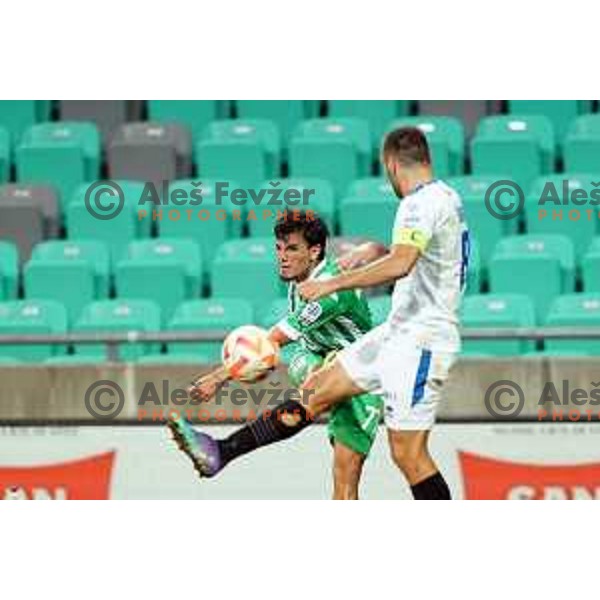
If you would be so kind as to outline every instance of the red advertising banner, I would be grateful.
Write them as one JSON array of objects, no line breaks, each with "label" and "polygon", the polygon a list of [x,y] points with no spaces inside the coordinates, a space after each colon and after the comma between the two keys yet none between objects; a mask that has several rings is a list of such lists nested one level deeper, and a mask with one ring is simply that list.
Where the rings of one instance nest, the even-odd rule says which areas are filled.
[{"label": "red advertising banner", "polygon": [[465,499],[519,499],[542,500],[600,500],[600,463],[561,465],[538,464],[494,459],[470,453],[458,451],[462,474]]},{"label": "red advertising banner", "polygon": [[110,452],[74,461],[46,465],[22,466],[0,466],[0,499],[9,500],[44,500],[51,499],[62,500],[85,499],[92,500],[109,499],[111,479],[114,464],[115,452]]}]

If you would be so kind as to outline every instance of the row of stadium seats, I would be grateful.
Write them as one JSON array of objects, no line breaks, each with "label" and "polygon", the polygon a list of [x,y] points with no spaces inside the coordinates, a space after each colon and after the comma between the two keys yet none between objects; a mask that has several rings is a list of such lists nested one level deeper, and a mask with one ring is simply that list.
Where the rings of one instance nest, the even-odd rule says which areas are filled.
[{"label": "row of stadium seats", "polygon": [[[1,101],[0,106],[0,127],[6,127],[17,144],[24,130],[38,122],[47,121],[54,117],[63,121],[81,120],[94,122],[106,138],[121,124],[146,118],[151,121],[179,123],[191,129],[194,135],[199,135],[210,121],[234,117],[248,119],[270,119],[281,129],[284,142],[298,123],[303,120],[320,116],[343,117],[353,116],[366,119],[377,140],[383,132],[385,126],[395,118],[411,114],[452,116],[461,120],[470,134],[474,126],[482,116],[498,113],[502,107],[499,101],[424,101],[390,100],[274,101],[252,100],[230,101],[178,101],[174,100],[118,101],[58,101],[53,111],[52,101]],[[542,115],[550,119],[560,139],[564,136],[570,123],[578,115],[591,112],[594,107],[592,101],[576,100],[555,101],[533,100],[512,100],[506,102],[506,112],[513,114]]]},{"label": "row of stadium seats", "polygon": [[[280,131],[274,122],[266,119],[224,120],[209,123],[200,137],[193,139],[188,129],[173,123],[127,123],[116,130],[107,146],[107,173],[109,178],[160,182],[194,176],[234,180],[246,187],[253,187],[265,179],[282,177],[285,171],[282,159],[285,149],[291,175],[295,177],[320,177],[330,181],[338,195],[345,191],[352,180],[381,172],[376,159],[379,142],[373,146],[373,136],[367,121],[356,117],[340,117],[302,120],[294,130],[288,149],[282,147]],[[566,136],[558,144],[552,123],[548,117],[533,115],[494,116],[481,119],[466,157],[464,128],[461,122],[451,117],[404,117],[387,124],[386,130],[405,125],[418,126],[425,132],[430,144],[435,174],[442,178],[465,174],[465,158],[469,158],[474,175],[504,173],[522,186],[529,186],[536,177],[556,172],[558,149],[564,149],[564,170],[572,172],[596,172],[600,158],[600,113],[578,116],[570,125]],[[46,122],[37,124],[26,130],[14,151],[17,182],[52,185],[65,197],[69,197],[78,184],[103,177],[101,135],[94,124],[83,122]],[[10,180],[13,159],[8,131],[0,129],[0,182]]]},{"label": "row of stadium seats", "polygon": [[[95,241],[69,242],[53,241],[37,244],[23,270],[23,285],[26,298],[57,300],[66,306],[69,324],[76,321],[85,305],[94,300],[104,299],[112,295],[113,280],[117,298],[153,299],[160,307],[166,320],[170,318],[176,306],[182,301],[200,297],[203,293],[205,274],[199,245],[192,240],[163,238],[158,240],[144,240],[131,242],[127,247],[126,256],[113,264],[105,244]],[[285,288],[277,278],[272,238],[258,238],[254,240],[235,240],[226,242],[220,246],[211,267],[211,291],[214,296],[234,298],[243,296],[257,305],[263,305],[285,294]],[[15,298],[17,287],[16,253],[13,245],[0,241],[0,279],[5,298]]]},{"label": "row of stadium seats", "polygon": [[[374,177],[352,181],[344,196],[337,196],[329,181],[312,178],[284,179],[275,187],[267,180],[258,189],[265,192],[262,204],[257,205],[247,196],[240,206],[232,198],[232,194],[239,186],[238,182],[228,181],[227,196],[217,202],[216,181],[204,180],[200,184],[191,180],[173,181],[166,193],[171,200],[178,193],[181,200],[162,204],[164,192],[158,188],[156,197],[149,197],[142,182],[117,181],[124,193],[125,207],[115,218],[104,220],[96,218],[86,203],[86,194],[91,184],[80,185],[61,208],[56,195],[49,187],[12,184],[0,186],[0,238],[18,243],[21,262],[27,260],[33,247],[40,241],[60,237],[63,231],[69,240],[98,240],[107,244],[114,261],[123,258],[128,242],[149,237],[190,238],[200,244],[202,255],[208,267],[213,258],[217,247],[225,241],[245,236],[260,237],[271,235],[274,221],[278,214],[298,208],[314,210],[327,222],[333,234],[366,237],[388,244],[398,201],[386,179]],[[524,211],[519,218],[505,220],[492,216],[485,201],[486,191],[497,181],[505,179],[507,175],[456,177],[447,181],[462,194],[468,223],[479,243],[484,274],[495,247],[504,236],[526,232],[532,234],[555,234],[567,236],[574,243],[576,260],[581,260],[595,236],[600,235],[600,194],[591,174],[566,174],[538,178],[525,195]],[[584,200],[575,203],[563,199],[566,189],[566,196],[584,195]],[[272,190],[279,192],[278,206],[269,205]],[[294,191],[296,204],[288,204],[282,199]],[[193,196],[201,191],[202,203]],[[233,219],[236,210],[239,218]]]},{"label": "row of stadium seats", "polygon": [[[594,293],[565,294],[553,298],[546,316],[540,319],[532,298],[525,294],[507,293],[472,294],[464,298],[461,313],[461,324],[464,329],[507,328],[524,328],[540,326],[555,327],[571,326],[582,327],[600,327],[600,290]],[[492,339],[488,340],[464,340],[462,352],[467,355],[518,356],[543,351],[548,354],[563,355],[598,355],[600,351],[600,340],[562,339],[547,339],[541,345],[532,340],[505,340]],[[375,323],[383,322],[391,306],[391,297],[383,296],[368,300]]]},{"label": "row of stadium seats", "polygon": [[[61,303],[50,300],[25,300],[0,303],[0,334],[58,334],[68,332],[126,332],[191,331],[230,330],[241,325],[255,322],[265,327],[270,327],[285,314],[287,303],[286,299],[276,299],[262,310],[255,310],[251,303],[240,299],[215,298],[190,300],[179,304],[170,319],[164,322],[159,305],[149,300],[112,300],[96,301],[85,305],[80,317],[72,326],[68,325],[67,311]],[[498,328],[531,327],[536,325],[600,327],[600,294],[565,294],[554,299],[547,317],[541,321],[536,319],[534,305],[529,297],[519,294],[497,294],[477,295],[466,297],[463,307],[463,327],[468,328]],[[597,355],[600,351],[600,340],[546,340],[542,347],[529,340],[492,340],[468,340],[464,342],[464,353],[473,355],[518,356],[542,351],[553,354]],[[158,343],[119,343],[118,354],[121,360],[147,362],[214,362],[219,361],[221,342],[174,342],[166,344],[164,353]],[[80,344],[69,348],[58,345],[0,345],[0,362],[95,362],[107,359],[106,344]],[[375,324],[383,322],[390,308],[391,299],[388,295],[369,300]]]},{"label": "row of stadium seats", "polygon": [[[171,317],[177,305],[185,300],[209,295],[222,298],[244,298],[257,307],[263,307],[278,297],[285,295],[285,286],[279,281],[275,267],[273,237],[230,240],[219,245],[211,262],[205,260],[199,245],[193,239],[165,238],[130,241],[122,258],[113,260],[106,244],[95,240],[79,241],[51,241],[38,244],[21,272],[25,298],[57,300],[66,306],[69,323],[77,321],[84,306],[90,302],[115,296],[121,299],[150,299],[159,305],[166,321]],[[477,294],[488,288],[494,293],[514,293],[528,295],[539,318],[544,318],[555,297],[582,289],[587,293],[600,292],[600,236],[594,239],[581,262],[577,261],[572,241],[562,235],[521,235],[505,237],[498,241],[487,267],[483,270],[477,243],[474,247],[468,290],[468,294]],[[0,299],[16,299],[19,293],[19,271],[16,247],[9,242],[0,242]]]}]

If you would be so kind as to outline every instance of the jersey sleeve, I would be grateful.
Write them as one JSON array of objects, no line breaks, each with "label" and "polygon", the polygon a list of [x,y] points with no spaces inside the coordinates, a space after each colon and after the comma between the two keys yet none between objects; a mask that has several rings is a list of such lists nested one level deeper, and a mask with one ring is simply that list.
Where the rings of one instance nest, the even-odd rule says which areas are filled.
[{"label": "jersey sleeve", "polygon": [[422,198],[411,198],[405,200],[401,203],[397,212],[394,224],[392,240],[392,244],[397,245],[409,245],[418,248],[421,253],[425,251],[434,232],[435,220],[435,207],[434,203]]},{"label": "jersey sleeve", "polygon": [[343,296],[346,292],[336,293],[316,301],[305,304],[279,321],[276,325],[288,338],[295,341],[305,334],[324,325],[344,312],[344,305]]}]

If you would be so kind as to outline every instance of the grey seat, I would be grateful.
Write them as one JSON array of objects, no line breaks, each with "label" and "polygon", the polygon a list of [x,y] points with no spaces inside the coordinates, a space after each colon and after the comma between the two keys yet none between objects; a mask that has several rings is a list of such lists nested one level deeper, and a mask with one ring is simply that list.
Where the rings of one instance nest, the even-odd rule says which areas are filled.
[{"label": "grey seat", "polygon": [[18,198],[14,200],[7,201],[0,204],[0,239],[14,243],[17,247],[19,252],[20,265],[29,260],[33,246],[45,239],[44,215],[39,207],[29,204],[22,203]]},{"label": "grey seat", "polygon": [[464,125],[467,138],[470,138],[474,133],[480,119],[488,115],[499,113],[501,106],[501,101],[492,100],[418,100],[418,112],[420,115],[439,116],[450,116],[458,118]]},{"label": "grey seat", "polygon": [[50,120],[51,105],[51,101],[47,100],[2,100],[0,103],[0,127],[6,129],[9,133],[13,145],[17,145],[26,130],[36,123]]},{"label": "grey seat", "polygon": [[127,122],[140,120],[143,105],[142,101],[120,100],[62,100],[60,104],[60,118],[64,121],[90,121],[95,123],[100,131],[105,144],[109,143],[112,135],[118,127]]},{"label": "grey seat", "polygon": [[59,235],[61,220],[58,197],[56,192],[51,186],[20,184],[7,184],[0,186],[0,205],[7,203],[11,205],[17,203],[24,206],[30,206],[38,208],[43,213],[44,223],[44,238],[53,238]]},{"label": "grey seat", "polygon": [[121,126],[115,133],[108,147],[108,155],[109,175],[111,179],[151,181],[159,185],[161,181],[191,177],[191,154],[192,144],[190,131],[177,124],[150,123],[131,123]]}]

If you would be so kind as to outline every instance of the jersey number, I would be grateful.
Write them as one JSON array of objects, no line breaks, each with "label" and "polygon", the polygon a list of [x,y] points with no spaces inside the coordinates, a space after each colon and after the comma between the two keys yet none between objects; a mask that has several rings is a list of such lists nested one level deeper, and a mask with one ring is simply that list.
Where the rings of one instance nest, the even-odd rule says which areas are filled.
[{"label": "jersey number", "polygon": [[468,229],[462,232],[461,243],[461,257],[460,280],[460,288],[462,292],[465,288],[467,279],[467,272],[469,267],[471,248],[471,242],[469,233]]}]

